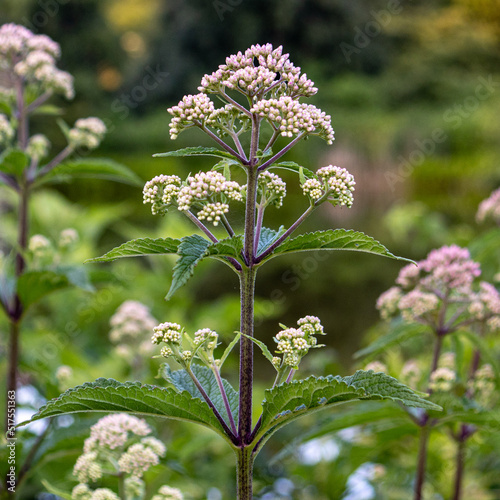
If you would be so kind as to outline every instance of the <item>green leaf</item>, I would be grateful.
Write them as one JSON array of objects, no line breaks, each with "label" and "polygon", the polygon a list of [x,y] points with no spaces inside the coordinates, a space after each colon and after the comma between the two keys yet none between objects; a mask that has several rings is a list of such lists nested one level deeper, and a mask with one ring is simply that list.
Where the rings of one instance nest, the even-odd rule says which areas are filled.
[{"label": "green leaf", "polygon": [[84,384],[68,390],[57,398],[50,401],[39,409],[29,420],[18,425],[21,426],[48,417],[85,412],[122,412],[145,416],[158,417],[189,421],[203,425],[212,429],[227,439],[219,422],[212,411],[205,402],[193,397],[186,391],[180,393],[172,388],[164,388],[132,382],[121,383],[111,379],[100,378],[93,382]]},{"label": "green leaf", "polygon": [[339,376],[317,377],[312,376],[304,380],[280,385],[272,389],[265,391],[265,400],[263,406],[262,422],[256,439],[259,440],[258,447],[260,448],[275,431],[299,417],[341,403],[357,400],[389,400],[404,404],[405,406],[439,410],[440,407],[424,399],[407,387],[388,375],[371,371],[366,372],[359,370],[354,375],[343,378]]},{"label": "green leaf", "polygon": [[[207,367],[201,365],[193,364],[191,369],[212,402],[220,414],[229,426],[226,409],[214,373]],[[172,372],[166,364],[166,369],[162,374],[166,380],[172,383],[179,392],[186,391],[190,393],[192,397],[204,400],[201,394],[188,373],[185,369],[177,370]],[[232,415],[235,422],[238,420],[238,409],[239,399],[238,394],[227,380],[222,379],[223,385],[227,395]]]},{"label": "green leaf", "polygon": [[87,260],[85,263],[104,262],[110,262],[123,257],[132,257],[159,254],[168,254],[177,253],[180,242],[180,240],[172,238],[141,238],[139,239],[131,240],[113,249],[102,256]]},{"label": "green leaf", "polygon": [[28,271],[19,277],[17,284],[17,292],[25,309],[49,293],[62,289],[70,285],[68,279],[64,274],[60,274],[53,271]]},{"label": "green leaf", "polygon": [[389,333],[377,339],[368,346],[358,351],[354,354],[354,358],[356,359],[367,356],[371,358],[375,357],[376,355],[404,342],[415,336],[425,334],[428,328],[424,325],[416,323],[407,323],[401,322],[394,327]]},{"label": "green leaf", "polygon": [[292,239],[288,239],[280,245],[268,256],[264,260],[268,260],[279,255],[290,253],[312,250],[342,250],[357,251],[369,253],[409,262],[414,262],[409,259],[393,255],[387,248],[377,241],[361,232],[343,229],[336,229],[304,234]]},{"label": "green leaf", "polygon": [[221,240],[216,243],[210,244],[207,249],[204,257],[212,257],[220,260],[225,261],[225,257],[231,257],[235,259],[241,259],[241,254],[243,247],[243,235],[238,235],[233,237]]},{"label": "green leaf", "polygon": [[134,172],[127,167],[119,163],[109,159],[99,158],[86,158],[78,160],[68,161],[57,166],[40,179],[40,183],[51,182],[61,182],[66,181],[71,178],[86,178],[105,179],[141,187],[144,183]]},{"label": "green leaf", "polygon": [[253,342],[261,349],[262,353],[268,361],[272,364],[273,356],[271,352],[269,350],[266,344],[259,340],[255,338],[241,332],[239,332],[241,336],[242,335]]},{"label": "green leaf", "polygon": [[241,334],[237,331],[236,334],[234,338],[226,348],[221,358],[220,359],[220,366],[218,367],[222,368],[223,365],[228,356],[240,339]]},{"label": "green leaf", "polygon": [[205,156],[213,156],[222,158],[235,159],[235,157],[228,152],[218,149],[214,147],[203,147],[189,147],[178,150],[161,153],[154,154],[153,157],[174,157]]},{"label": "green leaf", "polygon": [[24,152],[17,150],[7,150],[0,158],[0,171],[4,172],[4,173],[17,176],[22,175],[29,163],[29,158]]},{"label": "green leaf", "polygon": [[182,238],[178,248],[178,253],[180,257],[177,261],[173,269],[173,277],[170,289],[165,300],[169,300],[177,290],[185,284],[192,276],[195,268],[205,255],[207,249],[211,243],[203,237],[196,234]]},{"label": "green leaf", "polygon": [[285,232],[284,226],[280,226],[279,230],[274,230],[266,227],[262,227],[257,250],[257,256],[264,251],[280,236]]},{"label": "green leaf", "polygon": [[56,273],[64,275],[68,279],[68,283],[84,290],[91,292],[96,291],[90,280],[88,273],[86,269],[80,266],[60,266],[56,269]]},{"label": "green leaf", "polygon": [[59,127],[61,130],[65,138],[69,141],[69,136],[70,128],[66,123],[65,121],[61,119],[57,119],[56,122]]},{"label": "green leaf", "polygon": [[314,178],[317,176],[312,171],[292,161],[283,161],[285,162],[276,163],[269,167],[269,170],[274,169],[282,169],[291,171],[298,174],[300,177],[301,173],[307,179]]}]

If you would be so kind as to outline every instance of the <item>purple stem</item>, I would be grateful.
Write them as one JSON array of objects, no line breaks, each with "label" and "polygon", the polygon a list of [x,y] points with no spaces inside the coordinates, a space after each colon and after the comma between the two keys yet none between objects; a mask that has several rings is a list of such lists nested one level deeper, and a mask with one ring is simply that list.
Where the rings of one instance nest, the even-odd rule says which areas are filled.
[{"label": "purple stem", "polygon": [[230,406],[227,396],[220,374],[219,368],[215,365],[213,365],[212,368],[222,397],[229,420],[234,437],[237,435],[237,430]]},{"label": "purple stem", "polygon": [[299,142],[299,141],[307,135],[307,132],[304,132],[298,136],[294,139],[291,142],[275,155],[259,167],[258,170],[260,172],[265,170],[277,160],[280,158]]}]

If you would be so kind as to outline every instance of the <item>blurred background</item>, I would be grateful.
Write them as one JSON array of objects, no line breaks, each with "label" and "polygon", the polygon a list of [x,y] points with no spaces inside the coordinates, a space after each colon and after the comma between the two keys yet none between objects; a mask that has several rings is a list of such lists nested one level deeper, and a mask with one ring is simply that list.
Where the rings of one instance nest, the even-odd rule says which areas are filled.
[{"label": "blurred background", "polygon": [[[161,173],[186,173],[209,166],[195,159],[152,159],[152,154],[202,142],[209,144],[202,135],[190,130],[173,143],[168,136],[169,115],[166,110],[188,93],[196,93],[202,75],[214,71],[228,55],[258,42],[280,45],[315,83],[320,92],[310,101],[331,115],[337,138],[331,148],[316,137],[302,144],[287,156],[313,170],[330,163],[345,167],[354,174],[357,182],[354,208],[348,210],[323,207],[308,223],[309,230],[340,226],[365,231],[402,256],[419,259],[435,246],[450,242],[467,243],[477,206],[500,182],[499,158],[500,154],[500,9],[497,0],[399,1],[314,0],[310,1],[180,0],[2,0],[0,22],[19,22],[36,32],[45,33],[62,44],[62,68],[75,75],[76,95],[63,118],[70,123],[78,116],[96,115],[105,120],[111,132],[97,154],[117,159],[132,168],[145,181]],[[290,324],[298,311],[319,315],[327,326],[329,344],[340,353],[342,364],[348,367],[351,353],[359,348],[363,331],[376,319],[375,299],[393,280],[401,265],[370,256],[350,254],[331,256],[321,263],[308,256],[273,263],[260,277],[258,295],[267,302],[262,315],[269,317],[281,313]],[[89,181],[71,184],[61,190],[70,201],[86,207],[96,203],[119,203],[123,211],[119,221],[102,234],[101,250],[123,241],[124,228],[156,232],[164,222],[150,214],[138,189],[115,184]],[[196,305],[233,293],[236,282],[216,265],[206,270],[203,279],[193,281],[183,293],[194,295]],[[290,224],[301,212],[294,200],[298,190],[290,184],[288,202],[268,225]],[[263,336],[272,335],[276,321],[262,322]],[[55,147],[64,139],[52,132]]]},{"label": "blurred background", "polygon": [[[1,0],[0,23],[15,22],[56,39],[63,49],[60,67],[75,76],[76,98],[65,108],[64,120],[71,125],[77,117],[96,115],[105,121],[110,132],[96,155],[110,157],[132,168],[145,181],[160,173],[185,175],[211,166],[206,159],[152,158],[152,154],[199,144],[210,145],[209,139],[190,129],[173,142],[168,138],[169,108],[186,94],[195,93],[203,74],[213,72],[225,57],[256,43],[282,45],[292,61],[314,81],[320,92],[309,101],[330,114],[336,137],[333,147],[314,137],[296,147],[286,158],[313,170],[331,163],[348,169],[356,178],[355,202],[351,210],[322,206],[302,229],[308,230],[342,227],[363,231],[384,243],[393,253],[417,260],[439,245],[454,243],[465,246],[488,230],[474,222],[478,204],[500,185],[500,8],[498,0],[251,0]],[[303,314],[318,315],[326,327],[328,348],[305,359],[304,371],[348,373],[357,367],[351,355],[367,343],[371,327],[378,322],[375,299],[392,284],[402,264],[373,256],[347,252],[318,259],[306,254],[274,261],[263,269],[258,279],[257,330],[259,337],[269,342],[278,330],[278,322],[292,325]],[[237,282],[224,266],[202,264],[198,275],[168,303],[162,300],[170,285],[171,258],[118,262],[113,268],[117,281],[85,300],[68,292],[66,306],[56,321],[65,326],[71,319],[92,334],[75,340],[90,361],[101,361],[94,376],[116,376],[113,359],[107,361],[109,318],[124,299],[136,299],[146,304],[159,321],[178,321],[192,328],[212,327],[227,339],[238,326]],[[151,215],[149,207],[142,204],[141,189],[105,181],[83,180],[51,189],[38,197],[32,228],[55,233],[67,226],[77,227],[86,245],[81,258],[99,255],[130,238],[142,236],[183,236],[193,229],[174,212],[163,218]],[[292,174],[283,208],[269,210],[267,227],[289,226],[303,210],[304,201]],[[75,366],[75,383],[90,371],[63,341],[58,360]],[[43,131],[51,140],[56,152],[65,145],[63,135],[54,127]],[[484,279],[491,279],[498,270],[486,257],[482,262]],[[273,370],[264,365],[256,372],[259,382],[267,381]],[[41,322],[36,328],[50,328]]]}]

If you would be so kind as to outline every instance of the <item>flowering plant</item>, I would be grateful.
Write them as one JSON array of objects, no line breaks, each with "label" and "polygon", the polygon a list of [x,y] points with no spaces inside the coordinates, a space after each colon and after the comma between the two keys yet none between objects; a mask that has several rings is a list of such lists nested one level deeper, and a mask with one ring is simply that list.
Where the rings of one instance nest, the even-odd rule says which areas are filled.
[{"label": "flowering plant", "polygon": [[[423,498],[429,434],[440,426],[445,425],[457,446],[453,484],[453,499],[461,499],[463,484],[465,448],[468,440],[482,424],[488,424],[490,411],[498,399],[495,393],[497,375],[494,361],[484,343],[491,334],[500,331],[500,294],[492,284],[478,279],[481,274],[480,264],[472,260],[468,249],[452,245],[432,250],[424,260],[418,262],[418,267],[410,265],[403,268],[396,280],[397,285],[384,292],[377,301],[377,306],[383,319],[394,322],[390,332],[358,354],[374,356],[387,352],[390,347],[428,332],[432,333],[434,346],[430,366],[424,366],[415,359],[408,360],[402,367],[399,374],[402,380],[414,387],[431,393],[430,399],[444,408],[442,413],[426,410],[407,409],[407,414],[420,431],[420,440],[414,494],[415,500]],[[473,351],[469,360],[465,359],[463,341],[473,344]],[[376,361],[369,364],[373,367],[376,363],[378,370],[386,372],[388,367]],[[443,352],[445,345],[448,350]]]},{"label": "flowering plant", "polygon": [[[11,252],[0,252],[0,308],[6,315],[10,328],[7,357],[5,431],[8,440],[15,438],[16,391],[18,387],[21,323],[30,307],[50,292],[74,285],[89,291],[93,289],[87,274],[80,266],[68,265],[65,261],[66,255],[78,238],[76,231],[70,227],[61,232],[57,243],[38,233],[30,238],[30,204],[33,192],[49,182],[56,182],[76,176],[91,176],[136,183],[138,178],[124,166],[104,159],[85,159],[84,155],[98,147],[106,132],[106,125],[96,117],[78,119],[71,128],[61,119],[59,123],[67,145],[54,155],[49,139],[43,133],[32,134],[30,128],[33,115],[42,116],[45,131],[51,125],[51,115],[63,113],[60,109],[47,103],[55,94],[71,100],[74,96],[73,77],[56,66],[61,53],[60,45],[45,35],[36,35],[26,28],[15,24],[5,24],[0,27],[0,70],[2,74],[0,85],[0,189],[12,191],[15,197],[5,196],[6,212],[17,210],[17,240],[6,241],[2,248]],[[26,476],[31,458],[23,466],[17,480],[17,484]],[[7,481],[9,493],[15,491],[16,480]],[[11,207],[10,199],[16,200]]]},{"label": "flowering plant", "polygon": [[[292,236],[303,221],[323,203],[349,207],[353,204],[354,178],[346,169],[331,165],[313,171],[291,161],[279,161],[291,148],[309,136],[318,136],[331,145],[334,137],[330,116],[314,106],[300,101],[318,92],[313,84],[279,47],[257,45],[229,57],[214,73],[203,77],[198,94],[186,96],[171,109],[170,135],[173,140],[187,129],[197,127],[213,139],[218,147],[192,147],[160,154],[155,157],[188,156],[214,156],[219,160],[210,170],[190,175],[184,180],[174,175],[159,175],[145,185],[143,195],[153,214],[163,215],[170,210],[178,210],[197,226],[199,233],[181,238],[142,238],[127,242],[92,261],[105,262],[124,257],[157,254],[178,254],[167,300],[191,278],[198,263],[205,259],[217,259],[235,272],[240,284],[240,329],[221,354],[218,333],[207,327],[190,334],[178,323],[164,321],[153,329],[152,342],[162,346],[159,355],[177,363],[181,368],[173,372],[166,363],[162,371],[169,387],[148,386],[131,382],[122,384],[110,379],[101,379],[70,390],[41,408],[32,420],[76,411],[115,410],[118,403],[121,411],[190,421],[209,427],[220,435],[234,451],[237,462],[237,499],[252,499],[252,477],[253,461],[264,444],[278,429],[299,417],[346,401],[388,399],[408,406],[439,410],[439,406],[426,400],[393,378],[381,373],[359,371],[348,377],[332,376],[293,381],[302,359],[310,349],[318,348],[317,336],[325,333],[318,317],[307,315],[298,320],[296,327],[284,327],[275,335],[276,347],[274,355],[254,331],[254,289],[257,272],[267,262],[281,255],[303,251],[332,250],[360,251],[398,259],[373,238],[351,230],[337,229]],[[265,212],[271,207],[280,208],[286,195],[286,183],[276,172],[286,170],[296,174],[306,199],[306,209],[288,228],[272,229],[264,225]],[[276,369],[276,378],[265,394],[260,417],[253,422],[253,376],[254,344]],[[221,375],[225,360],[238,342],[239,346],[239,387],[237,392]],[[240,234],[229,216],[232,206],[239,203],[245,207]],[[224,104],[217,108],[212,97]],[[238,182],[243,170],[244,182]],[[287,142],[278,148],[279,140]]]}]

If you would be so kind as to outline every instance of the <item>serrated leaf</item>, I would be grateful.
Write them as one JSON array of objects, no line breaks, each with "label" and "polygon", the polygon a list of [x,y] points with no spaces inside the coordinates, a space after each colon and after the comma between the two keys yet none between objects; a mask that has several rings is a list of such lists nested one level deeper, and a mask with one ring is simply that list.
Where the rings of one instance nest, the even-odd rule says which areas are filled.
[{"label": "serrated leaf", "polygon": [[100,378],[93,382],[84,384],[68,390],[57,398],[50,401],[39,409],[29,420],[18,425],[21,426],[48,417],[85,412],[122,412],[145,416],[166,418],[189,421],[209,427],[227,439],[219,422],[212,411],[205,402],[191,396],[187,391],[179,392],[172,388],[164,388],[132,382],[121,383],[111,379]]},{"label": "serrated leaf", "polygon": [[367,356],[371,358],[389,349],[406,341],[415,336],[424,334],[428,328],[424,325],[413,323],[409,324],[403,322],[396,326],[387,334],[377,339],[368,346],[358,351],[354,354],[354,358],[356,359]]},{"label": "serrated leaf", "polygon": [[134,172],[124,165],[110,159],[98,158],[86,158],[82,159],[64,162],[54,168],[39,180],[40,183],[51,182],[62,182],[72,178],[93,178],[110,180],[141,187],[144,183]]},{"label": "serrated leaf", "polygon": [[344,250],[365,252],[408,262],[414,262],[409,259],[393,255],[385,246],[376,240],[358,231],[342,229],[336,229],[304,234],[292,239],[288,239],[280,245],[268,256],[264,260],[268,260],[279,255],[297,252],[313,250]]},{"label": "serrated leaf", "polygon": [[278,230],[274,230],[270,228],[262,227],[258,244],[257,255],[261,254],[264,251],[280,236],[286,231],[283,225]]},{"label": "serrated leaf", "polygon": [[233,160],[236,158],[228,152],[221,150],[214,147],[203,147],[189,147],[178,150],[161,153],[154,154],[153,157],[178,157],[201,156],[212,156],[231,159]]},{"label": "serrated leaf", "polygon": [[[226,409],[214,374],[208,367],[192,364],[191,369],[219,413],[224,419],[229,426]],[[179,392],[186,391],[190,393],[192,397],[203,399],[201,394],[191,378],[187,371],[183,369],[174,371],[167,370],[161,374],[176,387]],[[236,422],[238,418],[238,409],[239,399],[238,394],[227,380],[222,379],[223,385],[227,396],[234,421]]]},{"label": "serrated leaf", "polygon": [[283,161],[285,162],[276,163],[269,167],[269,170],[274,169],[282,169],[291,171],[298,174],[300,176],[301,172],[305,179],[316,178],[315,173],[310,170],[292,161]]},{"label": "serrated leaf", "polygon": [[87,260],[85,263],[104,262],[110,262],[120,258],[160,254],[168,254],[177,253],[180,242],[180,240],[172,238],[140,238],[125,243],[113,249],[102,256]]},{"label": "serrated leaf", "polygon": [[17,293],[25,309],[46,295],[69,286],[68,278],[64,274],[60,274],[53,271],[28,271],[19,277],[17,284]]},{"label": "serrated leaf", "polygon": [[259,340],[255,338],[241,332],[239,332],[240,334],[250,340],[257,345],[260,349],[265,358],[272,364],[273,356],[271,352],[269,350],[266,344]]},{"label": "serrated leaf", "polygon": [[216,258],[223,261],[225,257],[231,257],[235,259],[241,259],[241,254],[243,247],[243,239],[242,235],[238,235],[233,237],[223,239],[215,243],[210,244],[207,248],[204,257],[211,257]]},{"label": "serrated leaf", "polygon": [[195,267],[202,259],[211,243],[211,242],[198,235],[193,235],[182,238],[178,248],[178,253],[180,257],[177,261],[173,269],[173,277],[170,289],[165,300],[169,300],[177,290],[181,287],[192,277]]},{"label": "serrated leaf", "polygon": [[299,417],[341,403],[358,400],[390,400],[412,407],[439,410],[439,406],[420,397],[413,391],[388,375],[371,371],[366,372],[361,370],[349,377],[331,376],[318,378],[313,376],[303,380],[281,385],[266,391],[263,406],[262,422],[258,433],[259,449],[264,443],[275,431]]},{"label": "serrated leaf", "polygon": [[10,175],[18,176],[22,175],[29,163],[29,157],[23,151],[15,150],[11,150],[5,152],[0,158],[0,171]]}]

